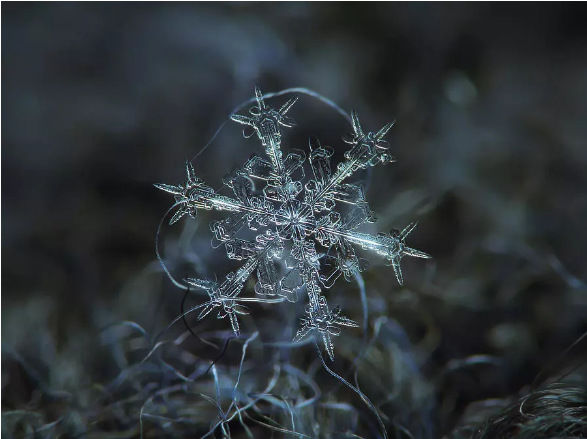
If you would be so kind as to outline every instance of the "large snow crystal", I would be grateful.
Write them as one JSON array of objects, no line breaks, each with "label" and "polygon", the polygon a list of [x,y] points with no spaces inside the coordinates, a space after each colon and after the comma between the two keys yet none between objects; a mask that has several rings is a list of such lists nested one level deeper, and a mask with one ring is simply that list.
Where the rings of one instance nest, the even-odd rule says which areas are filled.
[{"label": "large snow crystal", "polygon": [[[357,323],[343,316],[338,306],[330,310],[322,289],[329,288],[341,274],[349,281],[363,267],[356,251],[357,246],[382,256],[392,265],[398,282],[404,283],[400,263],[403,256],[430,258],[427,254],[407,246],[404,241],[416,224],[411,224],[401,231],[372,235],[356,231],[363,223],[375,221],[361,187],[347,181],[356,171],[377,165],[394,162],[384,138],[394,124],[388,123],[376,132],[365,132],[355,111],[351,113],[353,133],[344,141],[350,145],[334,172],[331,165],[332,150],[315,142],[310,144],[308,154],[296,149],[284,155],[282,149],[282,127],[294,127],[295,122],[287,115],[298,98],[289,99],[278,111],[267,105],[260,90],[255,88],[257,105],[251,108],[248,115],[232,114],[232,120],[244,126],[243,134],[246,138],[256,134],[264,148],[265,156],[254,155],[242,167],[225,178],[223,183],[232,190],[234,197],[221,195],[197,177],[191,164],[186,164],[187,181],[184,185],[157,184],[156,187],[173,195],[178,207],[169,224],[174,224],[186,214],[194,218],[200,209],[215,210],[226,213],[226,217],[211,224],[214,239],[224,245],[228,258],[245,262],[239,269],[226,275],[222,282],[191,278],[186,280],[189,285],[206,291],[209,298],[199,315],[199,320],[214,311],[220,319],[228,317],[235,335],[239,334],[238,314],[246,313],[242,302],[264,302],[271,295],[294,303],[302,292],[307,296],[306,314],[293,341],[298,341],[315,331],[321,337],[330,359],[335,359],[331,336],[340,334],[340,326],[358,327]],[[245,283],[256,270],[255,297],[241,297]],[[252,240],[243,239],[239,232],[245,227],[256,235]],[[311,175],[306,179],[304,166],[307,162]]]}]

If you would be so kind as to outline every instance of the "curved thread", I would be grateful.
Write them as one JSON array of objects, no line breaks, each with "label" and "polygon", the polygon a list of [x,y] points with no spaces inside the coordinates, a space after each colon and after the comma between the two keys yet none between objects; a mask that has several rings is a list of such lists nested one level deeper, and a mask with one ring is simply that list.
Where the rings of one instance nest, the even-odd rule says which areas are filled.
[{"label": "curved thread", "polygon": [[183,322],[186,328],[191,334],[193,336],[201,342],[207,345],[211,346],[216,349],[220,349],[215,344],[204,339],[194,332],[190,325],[188,323],[184,313],[186,300],[190,291],[189,286],[188,286],[182,299],[180,309]]},{"label": "curved thread", "polygon": [[[349,114],[337,104],[333,101],[310,89],[303,87],[292,87],[294,88],[289,88],[275,92],[264,94],[262,99],[266,99],[292,93],[299,93],[307,95],[319,100],[332,108],[346,120],[351,124],[351,118]],[[232,115],[236,113],[249,104],[256,102],[256,96],[243,102],[234,108],[228,116],[227,120],[223,121],[209,141],[194,155],[190,161],[194,160],[202,154],[213,142],[220,133]]]},{"label": "curved thread", "polygon": [[324,368],[328,373],[341,382],[356,393],[373,413],[375,415],[379,425],[382,431],[384,439],[388,439],[387,431],[379,413],[377,409],[374,405],[369,399],[361,390],[354,386],[342,377],[328,367],[323,357],[316,338],[314,338],[315,346],[319,357]]},{"label": "curved thread", "polygon": [[172,210],[183,203],[182,201],[178,201],[171,206],[165,213],[162,217],[157,228],[155,240],[155,250],[156,256],[162,268],[166,274],[173,284],[179,288],[188,291],[189,287],[180,283],[180,282],[176,280],[170,272],[161,256],[159,248],[159,238],[163,223]]}]

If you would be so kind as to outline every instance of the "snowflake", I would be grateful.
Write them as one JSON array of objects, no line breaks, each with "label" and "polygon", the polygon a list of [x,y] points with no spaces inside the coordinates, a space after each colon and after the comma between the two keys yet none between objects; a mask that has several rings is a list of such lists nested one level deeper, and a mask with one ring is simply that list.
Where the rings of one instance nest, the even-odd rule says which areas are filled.
[{"label": "snowflake", "polygon": [[[232,114],[231,119],[244,126],[243,135],[248,138],[256,134],[265,150],[265,157],[254,155],[239,169],[224,178],[224,183],[235,195],[230,197],[219,194],[196,176],[192,164],[186,163],[187,180],[184,185],[157,184],[156,187],[173,195],[178,207],[169,224],[174,224],[186,215],[196,218],[198,209],[215,210],[228,214],[225,218],[211,224],[214,240],[224,245],[228,258],[245,262],[240,268],[228,274],[222,282],[191,278],[185,279],[189,285],[205,291],[209,297],[197,318],[201,319],[216,310],[218,319],[229,318],[234,334],[239,335],[238,314],[246,314],[243,302],[266,302],[272,295],[283,301],[296,302],[299,294],[305,292],[309,304],[294,341],[299,341],[311,333],[317,334],[322,340],[330,359],[334,360],[334,349],[331,337],[339,335],[341,326],[358,327],[357,323],[341,314],[340,308],[329,309],[323,290],[331,287],[341,274],[348,281],[365,266],[355,250],[357,246],[382,256],[392,265],[399,285],[404,284],[400,263],[404,256],[430,258],[427,254],[407,246],[404,241],[416,224],[411,224],[401,231],[372,235],[356,231],[363,223],[375,221],[361,186],[346,181],[358,170],[395,161],[390,154],[384,138],[394,123],[389,123],[376,132],[365,132],[355,111],[351,113],[353,133],[343,141],[351,145],[333,173],[331,165],[332,149],[310,141],[308,157],[303,151],[293,150],[284,156],[282,149],[282,127],[292,127],[296,124],[287,114],[298,98],[289,99],[278,111],[267,105],[260,90],[255,88],[257,106],[250,108],[249,115]],[[256,271],[255,297],[241,297],[246,281]],[[303,185],[306,162],[306,171],[311,171],[311,176]]]}]

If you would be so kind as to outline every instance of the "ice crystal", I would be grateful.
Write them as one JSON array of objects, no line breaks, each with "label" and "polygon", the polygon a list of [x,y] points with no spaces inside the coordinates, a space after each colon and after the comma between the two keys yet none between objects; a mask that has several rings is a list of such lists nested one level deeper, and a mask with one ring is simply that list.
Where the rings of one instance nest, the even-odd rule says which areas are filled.
[{"label": "ice crystal", "polygon": [[[157,184],[156,187],[173,195],[178,207],[169,224],[174,224],[187,214],[195,219],[198,209],[215,210],[228,214],[225,218],[210,224],[214,239],[224,245],[228,258],[245,262],[239,269],[226,275],[222,282],[192,278],[186,280],[189,285],[205,291],[209,297],[198,316],[200,320],[215,310],[219,319],[228,317],[235,335],[239,334],[238,314],[246,313],[242,302],[265,302],[272,296],[292,302],[297,301],[299,293],[305,292],[308,303],[305,316],[293,340],[297,342],[313,332],[321,338],[330,359],[334,360],[334,349],[331,336],[339,335],[341,326],[357,327],[357,323],[341,314],[340,308],[329,309],[323,290],[330,287],[341,274],[349,281],[364,266],[356,251],[357,246],[382,256],[392,265],[399,285],[403,283],[400,261],[405,256],[429,258],[428,254],[406,246],[405,239],[415,226],[414,222],[401,231],[372,235],[356,231],[363,223],[376,221],[368,206],[362,187],[347,180],[358,170],[394,161],[384,138],[394,123],[389,123],[376,132],[364,130],[355,111],[351,112],[352,134],[343,140],[350,145],[334,172],[330,164],[334,150],[311,141],[308,155],[299,150],[292,150],[284,156],[282,149],[282,127],[293,127],[295,123],[287,114],[298,99],[293,97],[277,110],[267,106],[260,90],[255,88],[256,104],[247,115],[233,114],[230,119],[244,126],[243,135],[248,138],[256,134],[265,150],[265,157],[254,155],[239,169],[224,178],[224,183],[235,196],[222,196],[197,177],[191,164],[186,162],[187,179],[184,185]],[[256,271],[255,297],[241,297],[246,280]],[[255,239],[243,239],[241,229],[252,231]],[[304,164],[311,175],[305,180]]]}]

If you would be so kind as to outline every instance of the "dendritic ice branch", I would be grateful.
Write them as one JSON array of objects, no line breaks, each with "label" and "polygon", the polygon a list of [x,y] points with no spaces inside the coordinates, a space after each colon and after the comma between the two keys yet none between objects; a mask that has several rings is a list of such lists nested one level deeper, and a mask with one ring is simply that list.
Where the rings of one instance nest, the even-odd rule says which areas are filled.
[{"label": "dendritic ice branch", "polygon": [[[347,281],[364,268],[356,250],[357,246],[381,256],[392,265],[399,284],[403,283],[400,261],[405,256],[429,258],[428,254],[406,246],[405,239],[415,227],[415,222],[400,231],[371,235],[357,230],[363,223],[376,221],[368,206],[362,187],[347,180],[358,170],[395,161],[384,138],[394,124],[390,122],[376,132],[365,131],[356,112],[351,112],[352,134],[343,140],[350,146],[334,170],[331,165],[333,150],[311,140],[308,153],[294,149],[286,153],[282,149],[282,128],[295,126],[295,122],[287,115],[298,98],[291,99],[276,110],[267,105],[260,90],[255,88],[256,103],[247,115],[233,114],[230,119],[244,126],[243,135],[248,138],[256,134],[264,149],[265,156],[253,155],[243,166],[223,179],[233,196],[221,195],[197,177],[191,164],[186,164],[186,183],[177,185],[157,184],[156,187],[173,195],[178,208],[169,223],[174,224],[186,214],[195,218],[198,210],[216,210],[226,214],[225,218],[211,223],[214,240],[224,245],[228,259],[243,261],[243,266],[228,274],[222,282],[191,278],[185,280],[189,285],[205,291],[209,297],[198,317],[203,318],[214,311],[219,319],[228,317],[235,335],[240,333],[237,315],[247,313],[243,302],[297,301],[300,294],[307,295],[306,314],[293,341],[298,341],[313,332],[321,338],[330,359],[334,360],[334,349],[331,336],[339,335],[341,326],[357,327],[357,323],[343,316],[339,308],[329,309],[323,290],[330,288],[342,273]],[[256,272],[255,297],[241,296],[246,282]],[[242,239],[245,234],[255,239]]]}]

